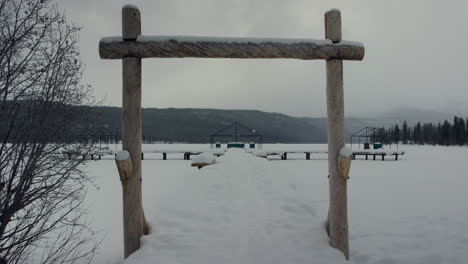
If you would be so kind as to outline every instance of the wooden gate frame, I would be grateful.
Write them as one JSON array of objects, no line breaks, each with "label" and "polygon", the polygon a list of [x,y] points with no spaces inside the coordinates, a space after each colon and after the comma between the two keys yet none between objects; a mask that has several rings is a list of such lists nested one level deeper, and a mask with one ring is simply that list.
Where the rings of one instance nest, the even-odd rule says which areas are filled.
[{"label": "wooden gate frame", "polygon": [[150,232],[143,213],[141,185],[141,147],[142,143],[141,122],[141,58],[182,58],[186,57],[207,58],[229,58],[258,59],[286,58],[308,60],[326,60],[328,135],[329,185],[329,209],[326,230],[330,238],[330,245],[342,251],[346,258],[349,258],[347,207],[347,176],[349,165],[344,170],[339,152],[344,146],[343,60],[362,60],[365,52],[363,44],[356,42],[342,41],[341,14],[336,8],[325,12],[325,40],[299,39],[235,38],[172,36],[141,36],[141,26],[140,11],[134,5],[125,5],[122,10],[122,37],[109,37],[100,39],[99,54],[102,59],[122,59],[123,65],[123,150],[128,151],[129,155],[124,155],[116,161],[122,183],[123,191],[124,253],[125,258],[140,248],[140,237]]}]

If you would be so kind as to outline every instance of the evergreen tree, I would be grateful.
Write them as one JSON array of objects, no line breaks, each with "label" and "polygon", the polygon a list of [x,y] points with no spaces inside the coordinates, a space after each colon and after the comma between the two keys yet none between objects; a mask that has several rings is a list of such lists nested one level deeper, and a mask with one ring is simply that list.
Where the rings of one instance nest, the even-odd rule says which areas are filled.
[{"label": "evergreen tree", "polygon": [[407,144],[409,139],[409,135],[408,126],[406,121],[404,121],[402,128],[402,138],[403,144]]},{"label": "evergreen tree", "polygon": [[413,134],[414,134],[413,139],[415,144],[423,144],[422,129],[420,122],[418,122],[414,129]]},{"label": "evergreen tree", "polygon": [[451,130],[451,140],[450,145],[458,144],[458,143],[460,136],[459,131],[460,133],[459,124],[459,120],[457,116],[454,116],[452,129]]},{"label": "evergreen tree", "polygon": [[431,143],[432,145],[436,145],[437,144],[438,136],[438,131],[436,125],[432,125],[432,130]]},{"label": "evergreen tree", "polygon": [[431,140],[432,124],[430,123],[424,123],[422,127],[422,140],[423,144],[430,144]]},{"label": "evergreen tree", "polygon": [[441,145],[445,145],[446,146],[450,145],[451,131],[451,127],[450,123],[446,120],[445,120],[442,126],[441,133]]},{"label": "evergreen tree", "polygon": [[464,145],[466,140],[465,133],[465,122],[463,118],[458,118],[458,123],[457,134],[458,136],[457,141],[457,145],[461,145],[460,146]]},{"label": "evergreen tree", "polygon": [[393,130],[391,134],[392,136],[392,140],[394,143],[398,144],[400,140],[400,132],[401,134],[399,127],[397,123],[393,128]]},{"label": "evergreen tree", "polygon": [[443,145],[443,131],[441,122],[439,122],[437,128],[436,144],[441,145]]},{"label": "evergreen tree", "polygon": [[465,133],[465,144],[467,144],[468,146],[468,118],[466,118],[465,126],[466,124]]}]

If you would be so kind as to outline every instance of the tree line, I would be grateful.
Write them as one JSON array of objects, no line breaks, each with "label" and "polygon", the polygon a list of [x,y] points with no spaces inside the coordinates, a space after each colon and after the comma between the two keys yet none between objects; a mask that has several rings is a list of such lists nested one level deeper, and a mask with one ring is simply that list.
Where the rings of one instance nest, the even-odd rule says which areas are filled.
[{"label": "tree line", "polygon": [[432,145],[442,145],[446,146],[453,145],[468,145],[468,118],[454,116],[452,121],[445,120],[444,122],[432,123],[425,123],[417,122],[414,126],[408,125],[406,121],[404,121],[401,127],[397,124],[394,125],[387,129],[380,130],[381,138],[384,138],[385,143],[401,143],[405,144]]}]

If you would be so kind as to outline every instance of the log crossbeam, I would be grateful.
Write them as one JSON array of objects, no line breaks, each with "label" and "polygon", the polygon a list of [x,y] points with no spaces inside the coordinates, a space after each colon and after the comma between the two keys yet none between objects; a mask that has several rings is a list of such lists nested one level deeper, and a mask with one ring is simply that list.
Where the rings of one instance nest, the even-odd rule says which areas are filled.
[{"label": "log crossbeam", "polygon": [[102,38],[99,44],[99,54],[102,59],[121,59],[126,57],[149,58],[182,58],[186,57],[197,58],[228,58],[251,59],[276,59],[274,58],[309,60],[328,60],[332,59],[349,60],[363,60],[365,50],[363,44],[358,42],[342,41],[335,43],[330,40],[294,39],[252,38],[232,38],[210,37],[178,36],[138,36],[137,40],[125,40],[121,37],[110,37]]}]

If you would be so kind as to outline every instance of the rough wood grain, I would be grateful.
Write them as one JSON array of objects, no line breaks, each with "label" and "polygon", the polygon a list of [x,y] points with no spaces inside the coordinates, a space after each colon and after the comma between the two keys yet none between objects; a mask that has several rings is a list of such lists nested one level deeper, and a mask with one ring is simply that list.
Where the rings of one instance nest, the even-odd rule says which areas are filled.
[{"label": "rough wood grain", "polygon": [[339,175],[345,179],[346,181],[349,177],[349,173],[351,164],[352,156],[348,157],[342,157],[340,156],[338,160],[339,166]]},{"label": "rough wood grain", "polygon": [[[328,126],[328,151],[329,173],[329,188],[330,204],[328,218],[326,225],[330,238],[330,244],[344,253],[346,259],[349,259],[348,225],[347,208],[347,181],[344,177],[340,176],[339,167],[339,153],[344,144],[344,106],[343,83],[343,60],[333,59],[326,62],[327,85],[327,104]],[[341,36],[341,23],[335,23],[337,12],[339,16],[339,10],[328,11],[325,16],[326,26],[326,39],[334,38],[339,40],[337,36]]]},{"label": "rough wood grain", "polygon": [[[143,221],[141,183],[141,112],[141,59],[129,57],[123,59],[122,63],[123,89],[123,117],[122,133],[123,149],[129,152],[133,168],[131,175],[123,186],[123,206],[124,228],[124,256],[125,258],[140,248],[140,237],[142,236],[144,227]],[[124,7],[122,10],[122,33],[128,38],[132,37],[136,38],[140,32],[140,18],[138,10],[134,8]]]},{"label": "rough wood grain", "polygon": [[121,182],[122,182],[123,185],[130,177],[132,173],[133,167],[132,168],[132,163],[130,158],[129,158],[125,160],[115,160],[118,170]]},{"label": "rough wood grain", "polygon": [[362,44],[351,42],[333,44],[330,40],[327,44],[322,41],[313,42],[293,43],[286,40],[278,42],[251,42],[233,39],[228,42],[219,41],[203,40],[197,42],[177,40],[177,37],[152,41],[150,37],[145,37],[143,41],[126,41],[122,39],[105,38],[100,41],[99,46],[99,54],[102,59],[121,59],[125,57],[152,58],[182,58],[186,57],[209,58],[239,58],[243,59],[252,58],[264,59],[283,58],[307,60],[315,60],[319,59],[326,60],[330,59],[355,60],[362,60],[364,56],[364,47]]},{"label": "rough wood grain", "polygon": [[339,151],[344,144],[344,123],[343,90],[343,70],[343,62],[340,60],[330,60],[326,62],[327,70],[327,102],[328,124],[328,154],[330,181],[330,199],[329,220],[331,245],[342,251],[347,259],[349,258],[347,207],[347,182],[345,178],[340,176],[338,159]]},{"label": "rough wood grain", "polygon": [[139,35],[141,35],[141,17],[140,12],[138,9],[131,6],[124,6],[122,9],[122,38],[125,40],[136,40]]},{"label": "rough wood grain", "polygon": [[[341,23],[341,15],[340,11],[336,9],[328,10],[325,14],[325,32],[326,38],[330,40],[334,43],[338,43],[342,40]],[[338,29],[339,27],[339,30],[335,30]]]},{"label": "rough wood grain", "polygon": [[141,109],[141,60],[137,58],[123,58],[123,141],[123,148],[129,152],[132,161],[133,169],[132,174],[123,186],[123,195],[124,203],[123,207],[124,219],[124,254],[126,258],[140,247],[140,239],[143,227],[141,222],[142,214],[141,206],[142,202],[141,187],[141,119],[140,115]]}]

